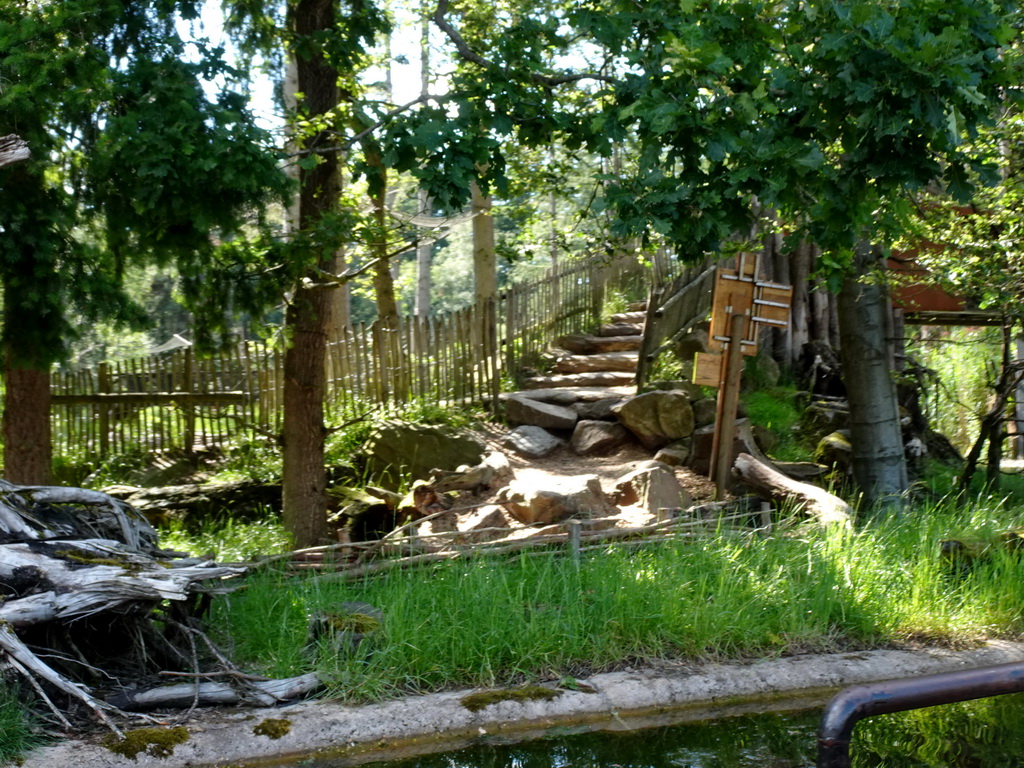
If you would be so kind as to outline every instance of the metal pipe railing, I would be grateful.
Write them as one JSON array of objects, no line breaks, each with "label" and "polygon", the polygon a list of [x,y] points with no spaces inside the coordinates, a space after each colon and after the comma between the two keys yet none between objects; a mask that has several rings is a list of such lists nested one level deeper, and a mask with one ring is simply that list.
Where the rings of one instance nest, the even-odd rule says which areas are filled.
[{"label": "metal pipe railing", "polygon": [[819,726],[817,768],[850,768],[849,748],[852,732],[857,722],[867,717],[1024,691],[1024,663],[1018,662],[982,668],[855,686],[843,690],[829,701]]}]

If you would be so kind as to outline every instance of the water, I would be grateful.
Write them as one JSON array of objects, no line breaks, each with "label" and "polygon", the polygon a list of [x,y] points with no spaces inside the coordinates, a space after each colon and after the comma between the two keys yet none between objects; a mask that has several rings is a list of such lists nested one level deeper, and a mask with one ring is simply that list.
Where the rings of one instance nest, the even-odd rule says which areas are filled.
[{"label": "water", "polygon": [[[514,745],[482,744],[457,751],[407,759],[366,764],[372,768],[813,768],[815,763],[816,731],[821,712],[817,711],[738,717],[629,732],[600,732],[569,735],[554,730],[546,740]],[[1020,694],[872,718],[861,722],[855,730],[851,752],[855,768],[1011,768],[1024,765],[1024,694]],[[329,761],[302,765],[328,768],[349,764]]]}]

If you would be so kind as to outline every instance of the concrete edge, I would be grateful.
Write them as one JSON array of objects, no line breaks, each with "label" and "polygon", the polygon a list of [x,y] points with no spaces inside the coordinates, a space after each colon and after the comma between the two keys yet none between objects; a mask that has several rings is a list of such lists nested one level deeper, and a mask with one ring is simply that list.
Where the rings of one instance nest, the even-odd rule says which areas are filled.
[{"label": "concrete edge", "polygon": [[[750,712],[783,711],[822,705],[836,690],[850,685],[1024,661],[1024,643],[997,641],[972,650],[875,651],[769,659],[750,663],[719,663],[677,671],[642,669],[596,675],[586,681],[596,692],[564,690],[552,701],[501,701],[471,713],[459,701],[471,691],[437,693],[364,706],[347,706],[324,700],[307,701],[270,709],[231,711],[207,710],[189,722],[190,740],[163,759],[141,754],[134,760],[111,753],[94,739],[65,741],[28,754],[22,768],[53,768],[60,765],[81,768],[236,768],[285,765],[314,755],[337,766],[452,749],[483,740],[522,741],[540,737],[549,731],[621,730]],[[252,733],[254,727],[268,717],[289,720],[290,731],[278,740]]]}]

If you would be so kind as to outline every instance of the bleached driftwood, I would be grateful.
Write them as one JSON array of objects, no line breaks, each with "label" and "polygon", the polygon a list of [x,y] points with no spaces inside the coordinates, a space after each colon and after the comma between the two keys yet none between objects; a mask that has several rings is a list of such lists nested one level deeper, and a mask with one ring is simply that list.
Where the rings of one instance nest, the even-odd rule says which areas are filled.
[{"label": "bleached driftwood", "polygon": [[[0,480],[0,659],[0,667],[8,667],[26,679],[61,722],[68,726],[70,714],[62,711],[47,692],[60,692],[62,700],[76,700],[117,733],[116,716],[124,714],[116,701],[136,705],[132,696],[151,702],[147,706],[193,706],[204,703],[276,703],[289,696],[306,694],[320,683],[312,676],[281,681],[246,682],[235,687],[217,682],[171,687],[189,690],[188,695],[164,693],[122,695],[111,704],[59,666],[70,661],[70,668],[94,668],[71,642],[73,660],[48,647],[45,658],[35,652],[19,633],[56,627],[56,638],[72,634],[83,619],[109,613],[115,626],[131,625],[140,637],[147,636],[171,650],[171,656],[192,665],[191,674],[199,674],[195,637],[200,636],[210,647],[222,668],[227,662],[194,625],[170,620],[165,610],[164,625],[173,629],[187,649],[178,649],[165,633],[158,632],[152,620],[154,609],[168,605],[192,606],[197,596],[221,590],[220,582],[242,574],[246,569],[193,558],[158,549],[156,532],[134,508],[104,493],[77,488],[18,486]],[[129,683],[121,683],[122,690],[129,690]]]},{"label": "bleached driftwood", "polygon": [[199,706],[228,705],[271,706],[312,693],[321,685],[318,675],[310,673],[298,677],[251,682],[243,688],[225,682],[204,682],[176,684],[126,692],[110,697],[109,703],[121,709],[133,711],[146,711],[154,709]]},{"label": "bleached driftwood", "polygon": [[734,468],[742,480],[754,490],[776,501],[783,502],[795,502],[805,513],[826,525],[835,524],[850,525],[853,517],[852,508],[843,500],[820,487],[794,480],[748,454],[742,452],[735,461]]},{"label": "bleached driftwood", "polygon": [[0,137],[0,168],[9,165],[26,160],[31,156],[26,142],[16,135],[9,135]]}]

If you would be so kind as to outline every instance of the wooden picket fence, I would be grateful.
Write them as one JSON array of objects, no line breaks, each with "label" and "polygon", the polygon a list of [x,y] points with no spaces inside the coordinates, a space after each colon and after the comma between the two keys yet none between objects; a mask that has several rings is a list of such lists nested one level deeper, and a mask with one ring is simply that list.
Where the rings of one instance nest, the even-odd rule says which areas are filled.
[{"label": "wooden picket fence", "polygon": [[[351,406],[407,402],[414,399],[450,404],[489,404],[495,401],[504,379],[509,382],[524,365],[535,365],[552,341],[560,335],[587,331],[599,322],[607,293],[614,289],[642,295],[651,281],[651,269],[631,259],[593,259],[554,269],[543,279],[512,285],[491,303],[428,319],[406,318],[393,330],[376,323],[351,327],[340,340],[329,345],[326,363],[328,415],[352,413]],[[283,353],[263,343],[249,342],[214,355],[200,356],[187,349],[99,365],[95,368],[55,373],[52,378],[52,432],[55,453],[97,459],[132,451],[162,452],[225,445],[243,434],[279,434],[283,408]]]}]

